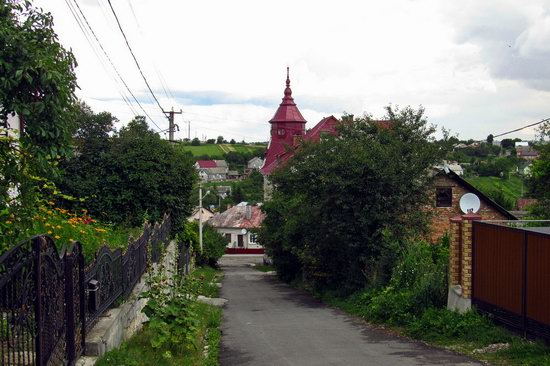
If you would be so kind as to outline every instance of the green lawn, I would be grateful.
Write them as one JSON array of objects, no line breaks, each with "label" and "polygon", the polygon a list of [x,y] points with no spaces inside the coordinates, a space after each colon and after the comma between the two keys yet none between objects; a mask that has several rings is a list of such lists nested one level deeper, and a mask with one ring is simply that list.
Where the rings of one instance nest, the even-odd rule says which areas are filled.
[{"label": "green lawn", "polygon": [[265,145],[233,144],[207,144],[198,146],[183,145],[181,146],[184,151],[189,151],[194,155],[192,156],[208,155],[212,158],[218,158],[222,159],[224,154],[231,151],[243,153],[251,153],[255,152],[259,150],[263,150],[267,147]]},{"label": "green lawn", "polygon": [[[518,198],[522,197],[522,193],[523,179],[517,176],[510,176],[510,179],[503,179],[496,177],[476,177],[466,178],[467,181],[488,196],[496,201],[504,207],[510,209],[514,208]],[[502,199],[506,200],[503,205]]]}]

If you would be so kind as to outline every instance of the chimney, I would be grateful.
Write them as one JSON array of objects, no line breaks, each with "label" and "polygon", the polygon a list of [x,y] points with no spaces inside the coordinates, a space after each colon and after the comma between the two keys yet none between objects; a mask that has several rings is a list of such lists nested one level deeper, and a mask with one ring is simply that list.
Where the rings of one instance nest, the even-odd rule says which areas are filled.
[{"label": "chimney", "polygon": [[252,209],[251,211],[252,207],[250,205],[246,205],[248,206],[245,206],[245,211],[246,219],[250,220],[252,216]]}]

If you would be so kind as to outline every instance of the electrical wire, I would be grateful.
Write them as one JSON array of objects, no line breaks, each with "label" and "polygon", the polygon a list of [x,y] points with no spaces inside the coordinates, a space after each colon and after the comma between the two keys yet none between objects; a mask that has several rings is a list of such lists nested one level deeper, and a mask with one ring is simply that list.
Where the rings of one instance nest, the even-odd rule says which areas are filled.
[{"label": "electrical wire", "polygon": [[550,121],[550,117],[548,118],[546,118],[539,121],[522,127],[512,130],[502,133],[495,135],[493,135],[493,138],[500,137],[511,133],[520,131],[527,128],[531,127]]},{"label": "electrical wire", "polygon": [[112,5],[111,0],[107,0],[111,10],[115,18],[120,31],[131,54],[140,73],[149,91],[156,102],[158,106],[161,110],[163,114],[165,113],[163,108],[157,98],[150,86],[133,51],[130,45],[125,33],[123,29],[116,13]]},{"label": "electrical wire", "polygon": [[[86,25],[95,39],[106,58],[109,62],[114,70],[116,74],[123,84],[126,89],[143,112],[148,119],[154,124],[159,131],[162,130],[159,126],[151,117],[144,108],[131,90],[126,82],[118,70],[97,36],[82,10],[78,4],[76,0],[73,0]],[[76,20],[78,17],[73,12],[73,17],[74,15]],[[70,3],[66,0],[69,7],[71,9]],[[96,56],[101,60],[98,54],[96,52]],[[81,26],[81,30],[85,33],[82,27]],[[93,49],[93,47],[90,41],[89,42]],[[135,112],[134,115],[138,115]]]},{"label": "electrical wire", "polygon": [[134,115],[138,115],[130,102],[129,99],[122,90],[118,81],[109,71],[108,67],[100,56],[97,50],[92,41],[91,37],[84,24],[78,15],[75,8],[72,5],[69,0],[65,0],[66,3],[71,13],[77,24],[91,48],[94,53],[98,59],[105,72],[114,80],[116,85],[117,85],[118,91],[121,97]]}]

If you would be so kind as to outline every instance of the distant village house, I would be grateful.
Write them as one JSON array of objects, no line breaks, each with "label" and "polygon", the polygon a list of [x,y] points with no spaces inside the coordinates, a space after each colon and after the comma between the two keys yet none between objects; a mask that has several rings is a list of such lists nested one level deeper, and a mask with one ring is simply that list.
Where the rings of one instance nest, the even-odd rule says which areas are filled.
[{"label": "distant village house", "polygon": [[195,168],[197,169],[200,180],[203,182],[221,181],[226,180],[229,171],[227,163],[225,160],[198,160],[195,164]]},{"label": "distant village house", "polygon": [[226,254],[263,254],[264,250],[257,240],[257,236],[254,230],[260,227],[265,216],[259,205],[253,205],[243,202],[221,213],[214,215],[207,223],[214,228],[226,238],[227,245],[226,250]]}]

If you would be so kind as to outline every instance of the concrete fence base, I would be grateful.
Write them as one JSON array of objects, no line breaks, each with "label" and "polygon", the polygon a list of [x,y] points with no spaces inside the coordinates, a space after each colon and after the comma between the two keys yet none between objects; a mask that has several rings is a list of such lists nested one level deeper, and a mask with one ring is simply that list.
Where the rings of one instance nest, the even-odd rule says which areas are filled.
[{"label": "concrete fence base", "polygon": [[[98,358],[107,352],[120,346],[123,341],[128,339],[137,332],[148,319],[142,311],[147,302],[147,298],[141,298],[141,294],[147,290],[146,279],[149,273],[145,273],[140,281],[134,288],[130,296],[121,306],[109,310],[100,318],[98,322],[87,335],[86,339],[85,356],[78,360],[77,365],[93,365]],[[165,255],[163,259],[163,264],[170,281],[177,272],[176,262],[176,244],[173,240],[167,247]],[[159,269],[157,264],[153,264],[152,271],[158,271]]]}]

